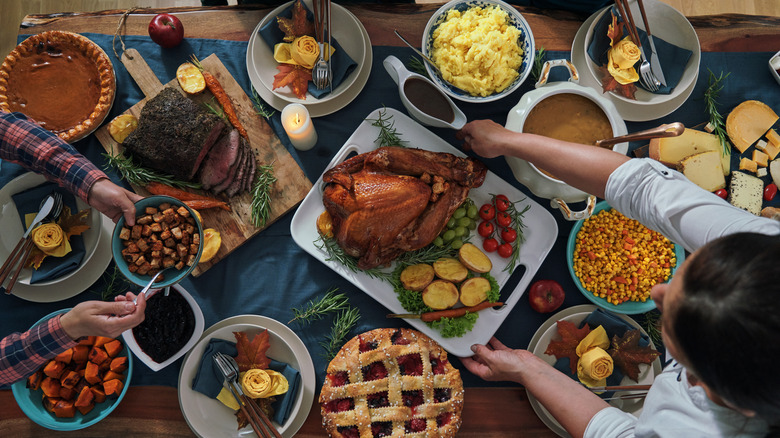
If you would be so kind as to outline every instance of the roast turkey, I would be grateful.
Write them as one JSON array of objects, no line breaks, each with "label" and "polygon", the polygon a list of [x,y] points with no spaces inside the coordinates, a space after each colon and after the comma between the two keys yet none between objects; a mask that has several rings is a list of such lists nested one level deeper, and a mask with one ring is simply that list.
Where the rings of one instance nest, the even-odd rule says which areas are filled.
[{"label": "roast turkey", "polygon": [[332,219],[334,237],[347,254],[357,258],[359,268],[367,269],[386,265],[404,252],[419,249],[431,243],[444,227],[453,213],[465,200],[470,189],[482,185],[487,171],[483,163],[471,158],[462,158],[451,154],[396,147],[385,147],[374,151],[354,156],[324,173],[323,180],[326,184],[323,194],[323,203]]}]

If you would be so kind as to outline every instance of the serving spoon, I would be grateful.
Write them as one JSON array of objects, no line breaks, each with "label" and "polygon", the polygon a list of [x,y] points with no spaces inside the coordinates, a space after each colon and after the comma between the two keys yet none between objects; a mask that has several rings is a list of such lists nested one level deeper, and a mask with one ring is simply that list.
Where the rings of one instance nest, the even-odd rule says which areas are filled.
[{"label": "serving spoon", "polygon": [[654,138],[675,137],[680,135],[685,131],[685,127],[680,121],[668,124],[664,124],[657,127],[616,137],[605,139],[595,141],[595,146],[601,147],[610,146],[616,144],[630,141],[645,140]]},{"label": "serving spoon", "polygon": [[441,79],[444,82],[456,90],[464,94],[471,94],[466,91],[456,86],[450,82],[445,80],[442,72],[441,71],[430,58],[423,54],[420,50],[415,47],[407,40],[396,30],[394,30],[394,33],[409,47],[415,51],[418,55],[422,57],[424,61],[428,63],[435,71]]},{"label": "serving spoon", "polygon": [[157,279],[159,277],[165,272],[170,270],[174,268],[173,267],[169,267],[164,269],[157,272],[142,290],[138,293],[133,301],[133,304],[137,304],[137,300],[140,296],[145,294],[153,285]]}]

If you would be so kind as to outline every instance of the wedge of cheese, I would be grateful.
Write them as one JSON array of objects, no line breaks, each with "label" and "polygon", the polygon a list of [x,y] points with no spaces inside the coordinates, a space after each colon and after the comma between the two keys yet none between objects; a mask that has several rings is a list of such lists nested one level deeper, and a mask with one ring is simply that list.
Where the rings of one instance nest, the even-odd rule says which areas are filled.
[{"label": "wedge of cheese", "polygon": [[708,191],[713,192],[720,189],[725,188],[726,184],[725,178],[722,171],[720,158],[721,154],[719,151],[707,151],[701,153],[695,154],[685,158],[679,162],[677,168],[682,173],[693,183]]},{"label": "wedge of cheese", "polygon": [[737,207],[748,211],[756,215],[760,215],[762,204],[762,195],[764,186],[762,180],[758,178],[739,171],[733,171],[731,177],[728,198],[728,202]]},{"label": "wedge of cheese", "polygon": [[[649,157],[655,159],[670,167],[676,167],[680,161],[689,156],[708,151],[721,151],[721,147],[718,136],[713,134],[688,128],[679,136],[675,137],[657,138],[651,139],[649,147]],[[721,154],[721,163],[724,176],[730,173],[730,156]]]},{"label": "wedge of cheese", "polygon": [[769,130],[780,117],[768,106],[760,101],[752,100],[748,100],[740,104],[731,111],[728,116],[726,122],[726,130],[729,137],[734,146],[742,153],[746,150]]}]

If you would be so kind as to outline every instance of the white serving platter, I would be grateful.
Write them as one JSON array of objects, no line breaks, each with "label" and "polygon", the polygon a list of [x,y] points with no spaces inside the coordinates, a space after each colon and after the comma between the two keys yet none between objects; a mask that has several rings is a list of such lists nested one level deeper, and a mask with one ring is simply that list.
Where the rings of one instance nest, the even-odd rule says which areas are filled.
[{"label": "white serving platter", "polygon": [[[470,191],[469,196],[477,206],[490,202],[491,195],[504,194],[512,201],[521,201],[517,207],[531,206],[524,216],[526,242],[521,247],[517,270],[521,264],[526,269],[514,290],[503,290],[510,277],[510,273],[503,271],[508,261],[494,253],[489,253],[493,266],[491,273],[502,289],[500,298],[505,304],[503,308],[482,310],[472,331],[459,338],[443,338],[439,332],[420,320],[408,319],[408,323],[438,342],[449,352],[460,357],[472,356],[471,345],[477,343],[484,344],[491,338],[517,303],[555,242],[558,232],[557,224],[549,211],[489,170],[483,185]],[[322,199],[323,184],[321,175],[294,215],[291,225],[291,234],[296,243],[303,249],[382,304],[392,313],[408,313],[401,305],[390,283],[369,276],[362,272],[353,272],[339,262],[327,260],[328,254],[314,245],[319,236],[315,224],[317,218],[324,210]],[[372,125],[371,120],[377,119],[382,111],[385,118],[390,117],[395,129],[407,146],[420,148],[437,152],[445,152],[464,157],[466,155],[418,123],[399,111],[391,108],[375,110],[369,114],[334,157],[326,170],[340,163],[353,154],[365,153],[376,149],[379,128]],[[472,242],[481,247],[481,238],[473,232]],[[392,266],[385,270],[392,271]]]}]

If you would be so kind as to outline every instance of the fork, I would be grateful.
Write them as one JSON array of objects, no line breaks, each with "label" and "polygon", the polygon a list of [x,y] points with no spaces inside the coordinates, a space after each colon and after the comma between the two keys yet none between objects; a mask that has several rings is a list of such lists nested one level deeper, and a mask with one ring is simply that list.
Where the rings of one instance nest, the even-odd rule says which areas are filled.
[{"label": "fork", "polygon": [[615,3],[617,4],[620,14],[625,18],[627,26],[626,27],[631,37],[634,41],[640,51],[641,59],[641,63],[639,69],[639,74],[643,84],[649,91],[654,92],[658,91],[660,83],[652,72],[650,63],[647,59],[641,44],[635,24],[627,0],[616,0]]},{"label": "fork", "polygon": [[225,359],[223,354],[218,352],[212,356],[213,361],[226,380],[222,383],[230,390],[237,402],[241,411],[246,417],[254,432],[261,438],[265,438],[268,436],[264,428],[256,421],[256,417],[250,413],[252,407],[248,407],[243,396],[243,392],[237,383],[238,375],[237,370],[234,370]]},{"label": "fork", "polygon": [[[325,26],[324,21],[329,19],[329,0],[315,0],[313,2],[315,18],[315,24],[318,42],[320,49],[319,59],[314,66],[312,72],[312,77],[314,84],[317,89],[323,89],[331,85],[330,55],[327,62],[324,57],[326,49],[324,39]],[[328,6],[327,17],[324,6],[325,1],[328,1]],[[330,53],[330,43],[328,43],[327,50]],[[330,42],[330,33],[328,36]]]},{"label": "fork", "polygon": [[[243,393],[241,395],[258,416],[263,426],[276,438],[282,438],[265,413],[256,403],[253,398],[244,396]],[[239,368],[234,358],[223,353],[217,353],[231,369],[237,375]],[[238,386],[239,392],[242,392],[239,384]]]}]

